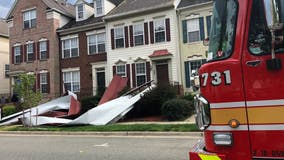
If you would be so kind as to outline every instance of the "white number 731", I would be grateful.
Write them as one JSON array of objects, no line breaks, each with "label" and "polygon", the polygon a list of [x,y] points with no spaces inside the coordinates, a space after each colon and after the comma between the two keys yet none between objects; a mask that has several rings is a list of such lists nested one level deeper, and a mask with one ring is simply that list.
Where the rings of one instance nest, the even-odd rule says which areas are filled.
[{"label": "white number 731", "polygon": [[[224,75],[225,84],[227,85],[231,84],[231,77],[230,70],[228,70],[224,71],[223,73],[221,73],[217,71],[211,73],[210,75],[212,79],[211,83],[213,86],[217,86],[221,84],[222,82],[222,75]],[[203,80],[202,86],[205,87],[207,84],[209,74],[207,73],[203,73],[201,76],[201,77]]]}]

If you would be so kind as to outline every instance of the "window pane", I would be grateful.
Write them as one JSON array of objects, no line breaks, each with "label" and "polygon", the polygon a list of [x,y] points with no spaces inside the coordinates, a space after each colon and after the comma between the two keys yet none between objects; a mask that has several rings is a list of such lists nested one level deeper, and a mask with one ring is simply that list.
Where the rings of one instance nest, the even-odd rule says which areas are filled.
[{"label": "window pane", "polygon": [[142,24],[136,24],[138,25],[134,25],[134,35],[139,35],[143,34],[144,29],[144,25]]},{"label": "window pane", "polygon": [[78,44],[77,41],[79,39],[75,38],[73,39],[71,39],[71,44],[72,48],[77,48],[78,47],[77,44]]},{"label": "window pane", "polygon": [[124,38],[123,30],[124,32],[123,27],[119,27],[121,28],[115,28],[115,39],[120,38]]},{"label": "window pane", "polygon": [[30,19],[36,19],[36,10],[32,10],[31,12],[30,10],[30,17],[31,15]]},{"label": "window pane", "polygon": [[91,45],[93,46],[89,46],[89,54],[95,54],[96,52],[96,45]]},{"label": "window pane", "polygon": [[98,47],[98,53],[106,52],[105,51],[105,44],[99,44]]},{"label": "window pane", "polygon": [[146,74],[146,68],[145,63],[137,63],[136,66],[136,73],[137,75],[142,74]]},{"label": "window pane", "polygon": [[64,52],[63,58],[69,58],[70,56],[70,49],[65,49]]},{"label": "window pane", "polygon": [[156,20],[154,24],[155,26],[155,31],[161,31],[165,30],[165,24],[164,19],[159,19],[161,20]]},{"label": "window pane", "polygon": [[30,19],[30,15],[29,12],[24,12],[23,15],[23,20],[25,21]]},{"label": "window pane", "polygon": [[189,32],[188,35],[188,40],[189,42],[193,42],[200,41],[200,35],[199,31],[194,31],[196,32]]},{"label": "window pane", "polygon": [[136,36],[134,37],[135,45],[135,46],[142,45],[144,44],[144,40],[143,35],[138,35],[140,36]]},{"label": "window pane", "polygon": [[30,25],[29,21],[24,21],[24,29],[26,29],[30,27]]},{"label": "window pane", "polygon": [[69,83],[67,82],[71,82],[71,72],[64,72],[63,74],[63,78],[64,82]]},{"label": "window pane", "polygon": [[72,78],[73,82],[79,82],[80,80],[80,72],[78,71],[74,72],[72,72]]},{"label": "window pane", "polygon": [[137,76],[137,86],[139,86],[145,83],[146,83],[146,76]]},{"label": "window pane", "polygon": [[95,35],[92,35],[88,36],[89,40],[89,44],[90,44],[93,45],[91,44],[96,44],[96,39]]},{"label": "window pane", "polygon": [[36,19],[32,19],[31,22],[31,27],[35,27],[36,25]]},{"label": "window pane", "polygon": [[116,66],[116,74],[122,76],[122,77],[126,77],[126,66],[124,65],[120,65]]},{"label": "window pane", "polygon": [[71,51],[71,57],[78,57],[78,48],[72,48]]},{"label": "window pane", "polygon": [[124,40],[122,37],[121,39],[117,39],[115,40],[116,48],[123,48],[124,46]]},{"label": "window pane", "polygon": [[199,31],[199,20],[197,17],[196,19],[192,19],[187,21],[187,30],[188,32]]},{"label": "window pane", "polygon": [[69,49],[70,47],[70,41],[68,40],[64,40],[63,43],[63,48],[65,49]]},{"label": "window pane", "polygon": [[161,32],[156,32],[155,35],[155,42],[164,42],[165,40],[165,32],[163,31]]},{"label": "window pane", "polygon": [[101,34],[98,34],[97,36],[98,42],[99,44],[104,43],[105,43],[105,33]]}]

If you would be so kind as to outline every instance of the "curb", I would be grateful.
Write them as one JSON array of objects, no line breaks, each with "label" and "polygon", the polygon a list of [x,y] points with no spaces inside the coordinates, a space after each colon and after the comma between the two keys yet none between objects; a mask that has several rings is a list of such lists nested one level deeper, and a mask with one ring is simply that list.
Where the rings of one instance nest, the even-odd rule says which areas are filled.
[{"label": "curb", "polygon": [[0,135],[73,135],[92,136],[173,136],[192,137],[200,138],[204,135],[203,134],[202,132],[67,132],[49,131],[0,131]]}]

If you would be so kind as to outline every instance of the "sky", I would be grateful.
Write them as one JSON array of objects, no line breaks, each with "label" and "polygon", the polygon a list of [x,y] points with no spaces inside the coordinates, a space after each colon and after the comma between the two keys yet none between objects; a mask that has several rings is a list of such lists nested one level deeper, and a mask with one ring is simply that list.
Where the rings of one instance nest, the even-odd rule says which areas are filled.
[{"label": "sky", "polygon": [[[0,0],[0,18],[5,18],[10,9],[14,2],[14,0]],[[69,3],[73,4],[76,0],[68,0]],[[91,0],[87,0],[89,1]]]}]

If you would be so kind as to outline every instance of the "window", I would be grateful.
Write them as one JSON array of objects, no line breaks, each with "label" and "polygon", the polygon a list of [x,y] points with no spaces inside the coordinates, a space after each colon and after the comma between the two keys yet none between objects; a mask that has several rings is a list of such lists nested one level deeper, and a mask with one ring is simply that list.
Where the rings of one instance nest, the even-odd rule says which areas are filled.
[{"label": "window", "polygon": [[214,1],[213,6],[213,13],[211,30],[209,39],[210,39],[209,43],[208,60],[217,60],[227,58],[233,53],[233,46],[235,38],[236,25],[237,21],[238,5],[236,0],[228,0],[224,2],[226,3],[219,1]]},{"label": "window", "polygon": [[[271,53],[272,46],[271,45],[272,37],[268,27],[267,28],[266,22],[264,8],[263,3],[259,3],[258,1],[254,0],[253,2],[253,6],[252,10],[250,26],[249,31],[249,38],[248,42],[249,50],[252,54],[257,55],[266,55]],[[275,38],[276,38],[275,43],[274,50],[275,48],[275,53],[282,53],[284,52],[283,33],[283,27],[282,29],[275,31]],[[284,14],[283,10],[284,9],[280,8],[280,18],[281,16],[283,19]],[[280,7],[280,4],[276,4]]]},{"label": "window", "polygon": [[154,28],[155,38],[155,42],[164,42],[165,40],[165,20],[163,19],[158,19],[160,20],[155,20],[154,23]]},{"label": "window", "polygon": [[9,64],[5,64],[5,78],[9,78],[10,66]]},{"label": "window", "polygon": [[98,16],[103,14],[103,7],[102,0],[96,0],[96,15]]},{"label": "window", "polygon": [[63,78],[65,90],[68,90],[72,92],[79,92],[80,90],[80,71],[71,71],[69,72],[63,72]]},{"label": "window", "polygon": [[185,69],[186,83],[186,87],[189,88],[194,85],[194,79],[195,81],[194,77],[198,75],[198,71],[202,64],[203,64],[207,61],[204,59],[197,59],[199,60],[194,60],[185,62]]},{"label": "window", "polygon": [[106,52],[105,51],[105,33],[101,33],[103,34],[92,35],[88,36],[88,49],[89,49],[88,51],[89,55],[100,53]]},{"label": "window", "polygon": [[45,41],[41,41],[43,42],[39,42],[39,46],[40,56],[40,60],[44,60],[47,59],[47,42]]},{"label": "window", "polygon": [[195,18],[197,19],[191,19],[187,21],[187,29],[188,33],[187,34],[188,38],[188,42],[193,42],[200,41],[200,33],[199,18]]},{"label": "window", "polygon": [[144,25],[142,24],[137,24],[133,26],[134,36],[134,42],[135,46],[142,45],[144,44]]},{"label": "window", "polygon": [[115,48],[124,48],[124,37],[125,39],[124,34],[124,28],[122,27],[118,27],[120,28],[116,28],[114,29],[115,35],[114,39],[115,37]]},{"label": "window", "polygon": [[26,52],[27,58],[27,62],[32,62],[34,59],[34,44],[32,43],[28,43],[26,46]]},{"label": "window", "polygon": [[62,57],[65,58],[77,57],[79,56],[78,49],[78,38],[73,38],[71,39],[63,40],[62,43],[62,47],[63,53]]},{"label": "window", "polygon": [[16,65],[17,64],[21,63],[22,59],[21,61],[21,46],[17,46],[15,47],[14,48],[14,59],[15,57],[14,61]]},{"label": "window", "polygon": [[126,65],[117,65],[116,68],[116,75],[118,75],[122,77],[126,77]]},{"label": "window", "polygon": [[83,8],[84,10],[83,4],[81,4],[77,6],[77,15],[78,19],[80,19],[84,18],[84,13]]},{"label": "window", "polygon": [[23,21],[24,29],[32,28],[36,26],[36,10],[34,9],[35,10],[30,10],[23,13]]},{"label": "window", "polygon": [[48,78],[47,80],[48,76],[47,78],[47,73],[40,73],[40,89],[41,93],[48,93]]},{"label": "window", "polygon": [[136,63],[136,86],[139,86],[145,83],[146,83],[146,63]]}]

